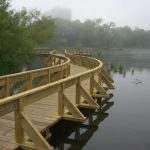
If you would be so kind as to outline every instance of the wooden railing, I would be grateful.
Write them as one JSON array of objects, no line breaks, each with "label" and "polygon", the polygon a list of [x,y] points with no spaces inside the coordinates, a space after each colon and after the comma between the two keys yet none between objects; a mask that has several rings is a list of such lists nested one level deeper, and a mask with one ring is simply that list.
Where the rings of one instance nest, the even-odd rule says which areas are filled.
[{"label": "wooden railing", "polygon": [[70,61],[68,58],[60,56],[55,55],[51,53],[43,53],[39,55],[41,55],[47,57],[46,60],[47,67],[40,69],[32,70],[19,73],[2,76],[0,76],[0,98],[4,98],[21,92],[26,91],[33,88],[38,87],[42,85],[50,83],[59,79],[61,79],[70,75]]},{"label": "wooden railing", "polygon": [[[49,150],[53,148],[51,147],[40,133],[35,127],[27,116],[24,112],[24,107],[40,100],[44,98],[49,96],[54,93],[58,93],[58,116],[64,119],[78,121],[84,121],[86,118],[79,109],[81,107],[96,109],[100,107],[93,97],[109,98],[109,93],[108,95],[105,89],[114,88],[112,84],[113,80],[104,73],[103,69],[103,63],[99,60],[92,58],[88,57],[84,57],[80,55],[72,55],[66,52],[66,56],[71,59],[73,63],[86,67],[88,70],[82,73],[59,80],[27,91],[1,99],[0,102],[0,116],[11,112],[15,112],[15,133],[16,141],[22,148],[29,149],[42,149]],[[65,91],[74,84],[76,88],[75,93],[75,101],[73,104],[66,94]],[[90,80],[90,88],[87,92],[82,84],[83,81],[88,79]],[[69,59],[67,59],[66,66],[63,64],[58,66],[59,69],[53,69],[56,71],[60,71],[60,66],[61,66],[61,69],[68,69],[68,63]],[[24,133],[27,133],[32,142],[27,142],[24,137]],[[48,74],[48,70],[43,72]],[[83,99],[85,100],[81,100],[81,96]],[[4,79],[6,80],[9,76]],[[38,75],[38,72],[35,74]]]}]

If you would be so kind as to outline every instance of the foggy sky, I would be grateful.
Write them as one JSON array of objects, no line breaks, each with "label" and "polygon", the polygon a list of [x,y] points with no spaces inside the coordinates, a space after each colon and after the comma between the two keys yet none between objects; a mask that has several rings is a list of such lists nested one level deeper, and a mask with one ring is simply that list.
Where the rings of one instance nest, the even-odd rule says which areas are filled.
[{"label": "foggy sky", "polygon": [[34,8],[38,8],[36,9],[43,11],[41,12],[45,12],[57,6],[72,9],[72,14],[73,19],[79,19],[83,21],[88,18],[91,19],[101,18],[105,21],[103,22],[108,22],[112,21],[116,23],[117,26],[123,26],[127,25],[133,28],[137,27],[142,28],[148,30],[150,30],[150,0],[12,0],[11,4],[13,8],[17,9],[17,10],[22,8],[23,7],[30,8],[28,9]]}]

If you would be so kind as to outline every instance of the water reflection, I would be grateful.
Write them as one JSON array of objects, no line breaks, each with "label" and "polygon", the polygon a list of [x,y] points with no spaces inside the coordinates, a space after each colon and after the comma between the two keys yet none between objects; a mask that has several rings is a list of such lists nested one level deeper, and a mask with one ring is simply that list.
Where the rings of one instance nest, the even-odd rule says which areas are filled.
[{"label": "water reflection", "polygon": [[[53,136],[48,140],[49,142],[55,149],[60,150],[66,150],[64,149],[71,150],[81,150],[86,145],[89,140],[93,135],[99,128],[99,124],[105,120],[109,115],[110,114],[106,112],[114,103],[115,102],[104,101],[103,99],[103,101],[99,99],[98,102],[101,106],[101,108],[97,110],[94,110],[82,109],[83,114],[87,117],[87,120],[83,123],[77,123],[69,121],[62,121],[52,128],[51,131]],[[61,124],[61,128],[60,126]]]},{"label": "water reflection", "polygon": [[[111,63],[112,64],[109,64],[105,65],[105,69],[108,74],[112,76],[113,74],[118,73],[124,77],[124,79],[126,75],[126,71],[123,65],[119,64],[119,65]],[[134,71],[132,68],[131,73],[133,72],[134,74],[133,70]]]},{"label": "water reflection", "polygon": [[[142,71],[144,69],[150,69],[150,50],[130,49],[126,49],[122,50],[104,50],[98,51],[100,50],[95,50],[93,55],[97,58],[102,60],[107,64],[113,64],[114,73],[118,68],[121,71],[127,71],[125,72],[131,71],[133,74],[134,72],[134,70]],[[124,72],[119,72],[123,74]]]},{"label": "water reflection", "polygon": [[97,111],[93,111],[87,112],[88,120],[83,124],[67,122],[59,129],[60,125],[55,127],[54,131],[51,133],[56,133],[56,135],[52,137],[53,141],[49,139],[50,143],[56,148],[54,149],[62,150],[66,149],[67,150],[76,150],[80,149],[91,150],[91,149],[98,150],[100,149],[105,150],[125,150],[129,149],[143,150],[150,149],[149,136],[150,138],[150,128],[149,130],[150,122],[150,116],[149,118],[150,110],[149,108],[150,104],[149,98],[150,96],[150,92],[148,91],[150,83],[150,51],[138,50],[127,50],[119,51],[101,51],[101,53],[95,54],[98,59],[105,61],[107,67],[105,68],[112,76],[115,81],[114,97],[110,100],[115,101],[115,105],[110,109],[109,109],[114,103],[112,102],[102,103],[103,107]]}]

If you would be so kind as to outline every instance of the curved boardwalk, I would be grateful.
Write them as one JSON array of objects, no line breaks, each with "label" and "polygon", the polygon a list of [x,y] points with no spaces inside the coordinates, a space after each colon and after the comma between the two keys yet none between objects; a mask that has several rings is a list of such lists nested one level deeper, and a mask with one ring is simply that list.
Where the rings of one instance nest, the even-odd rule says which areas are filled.
[{"label": "curved boardwalk", "polygon": [[[58,102],[57,98],[58,96],[57,94],[53,94],[48,98],[41,100],[30,105],[25,108],[25,111],[26,113],[40,132],[46,130],[46,128],[51,126],[57,122],[62,118],[57,115]],[[13,112],[6,115],[0,117],[0,150],[11,150],[16,148],[15,139],[15,135],[14,114]],[[86,71],[87,69],[83,67],[71,64],[71,75],[73,75]],[[75,101],[74,98],[74,94],[75,86],[70,88],[66,91],[67,95],[69,95],[70,99],[73,103]]]},{"label": "curved boardwalk", "polygon": [[[45,98],[43,98],[39,101],[33,103],[29,105],[24,108],[24,113],[28,116],[31,121],[39,131],[43,133],[45,132],[47,137],[51,136],[50,135],[48,132],[47,128],[52,126],[56,123],[61,119],[61,115],[58,114],[59,110],[58,109],[59,102],[58,101],[58,97],[59,97],[58,93],[55,93]],[[14,112],[11,112],[11,113],[4,115],[0,117],[0,150],[10,150],[14,149],[18,146],[15,141],[15,129]],[[75,106],[75,102],[76,94],[75,96],[76,85],[74,84],[68,88],[64,91],[64,94],[68,96],[67,97]],[[87,68],[72,64],[71,63],[70,72],[70,76],[74,76],[83,72],[85,72],[88,70]],[[90,89],[90,77],[82,82],[82,86],[84,87],[84,90],[88,92]],[[29,139],[28,135],[24,137],[27,139]],[[80,101],[84,101],[82,97]],[[67,109],[65,109],[65,112],[67,112]],[[99,78],[95,79],[98,80],[98,79]]]}]

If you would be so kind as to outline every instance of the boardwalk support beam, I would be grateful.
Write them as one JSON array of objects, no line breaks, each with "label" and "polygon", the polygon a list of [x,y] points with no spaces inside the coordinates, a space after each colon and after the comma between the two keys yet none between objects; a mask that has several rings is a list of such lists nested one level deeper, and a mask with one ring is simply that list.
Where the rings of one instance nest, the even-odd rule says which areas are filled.
[{"label": "boardwalk support beam", "polygon": [[107,98],[109,98],[109,94],[107,94],[107,93],[103,87],[95,80],[94,81],[94,86],[98,92],[98,94],[93,94],[94,97]]},{"label": "boardwalk support beam", "polygon": [[[22,116],[22,126],[24,130],[30,138],[35,145],[36,146],[40,149],[47,150],[51,150],[53,149],[44,138],[41,134],[34,126],[27,116],[22,112],[21,114]],[[27,147],[27,144],[26,145]]]},{"label": "boardwalk support beam", "polygon": [[81,107],[82,107],[94,109],[98,109],[99,107],[99,106],[93,98],[86,92],[84,88],[80,85],[81,96],[83,97],[86,103],[82,103],[78,106]]},{"label": "boardwalk support beam", "polygon": [[67,120],[80,121],[82,122],[83,121],[87,118],[85,117],[84,116],[77,107],[78,106],[76,106],[73,104],[72,103],[65,95],[66,94],[63,94],[64,106],[70,111],[68,112],[72,114],[71,115],[69,114],[65,114],[62,118]]},{"label": "boardwalk support beam", "polygon": [[103,87],[105,90],[111,89],[114,89],[114,87],[112,83],[114,83],[113,79],[108,75],[106,73],[104,70],[102,70],[101,75],[101,82],[105,84],[107,86]]}]

